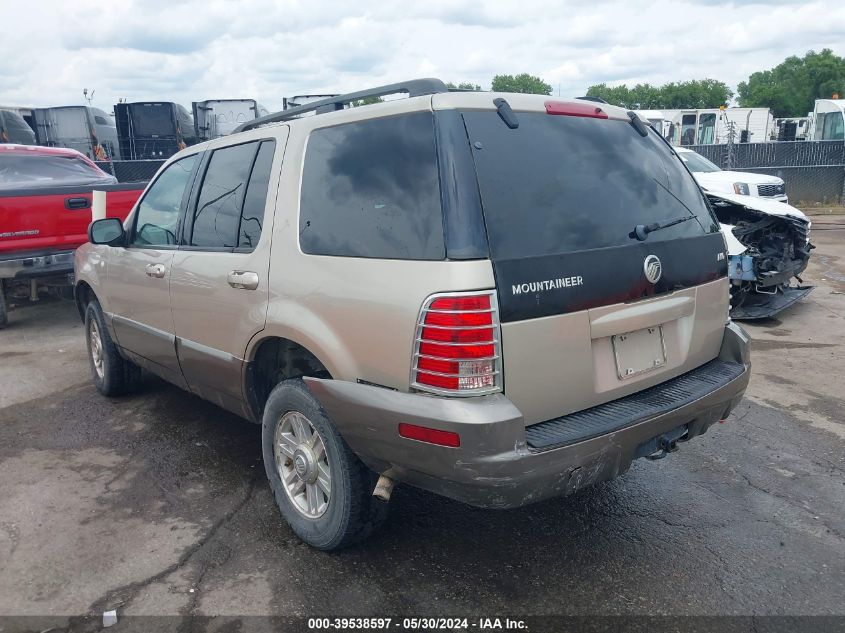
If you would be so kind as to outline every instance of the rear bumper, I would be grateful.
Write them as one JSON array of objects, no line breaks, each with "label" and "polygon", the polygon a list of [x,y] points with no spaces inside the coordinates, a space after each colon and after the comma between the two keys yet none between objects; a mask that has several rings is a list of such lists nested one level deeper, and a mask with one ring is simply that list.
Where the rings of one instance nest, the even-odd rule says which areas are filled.
[{"label": "rear bumper", "polygon": [[[705,432],[714,422],[724,419],[742,398],[749,379],[748,338],[738,325],[727,325],[718,361],[740,367],[729,379],[676,408],[633,420],[630,424],[570,444],[544,449],[531,447],[521,413],[504,394],[465,399],[432,397],[347,382],[306,378],[306,382],[353,451],[373,470],[428,490],[479,507],[514,508],[551,497],[568,494],[593,483],[611,479],[627,470],[634,459],[651,452],[659,435],[674,439],[681,434],[683,442]],[[400,437],[396,429],[400,421],[459,433],[462,445],[457,448],[440,447]]]},{"label": "rear bumper", "polygon": [[740,304],[731,309],[731,318],[738,320],[753,320],[767,318],[774,316],[805,297],[813,290],[814,286],[799,286],[797,287],[776,287],[773,293],[748,292],[743,298]]},{"label": "rear bumper", "polygon": [[0,278],[7,279],[21,279],[71,273],[74,271],[74,251],[63,251],[45,254],[37,254],[14,256],[8,259],[0,259]]}]

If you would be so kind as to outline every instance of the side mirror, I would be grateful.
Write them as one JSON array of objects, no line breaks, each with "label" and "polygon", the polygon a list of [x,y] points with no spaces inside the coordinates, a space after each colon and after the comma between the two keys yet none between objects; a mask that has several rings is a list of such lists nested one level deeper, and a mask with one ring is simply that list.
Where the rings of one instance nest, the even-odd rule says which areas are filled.
[{"label": "side mirror", "polygon": [[88,228],[88,239],[93,244],[99,244],[113,246],[122,246],[125,242],[125,233],[122,222],[117,218],[106,218],[93,221]]}]

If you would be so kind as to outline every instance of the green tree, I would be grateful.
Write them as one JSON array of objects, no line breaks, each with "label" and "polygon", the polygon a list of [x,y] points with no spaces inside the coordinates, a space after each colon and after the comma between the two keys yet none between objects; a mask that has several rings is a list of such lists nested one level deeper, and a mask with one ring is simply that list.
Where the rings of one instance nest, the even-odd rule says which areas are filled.
[{"label": "green tree", "polygon": [[745,107],[766,107],[771,108],[775,117],[804,116],[814,108],[814,101],[818,98],[829,98],[835,93],[845,96],[845,57],[838,57],[829,48],[817,53],[811,50],[802,58],[791,56],[772,69],[753,73],[746,82],[738,84],[739,104]]},{"label": "green tree", "polygon": [[711,79],[667,83],[659,87],[645,83],[636,85],[630,88],[626,85],[610,86],[604,83],[591,86],[587,91],[587,96],[598,97],[612,104],[633,109],[646,109],[715,108],[728,103],[734,94],[725,83]]},{"label": "green tree", "polygon": [[497,92],[507,92],[550,95],[552,90],[551,86],[538,77],[524,73],[517,75],[497,75],[493,78],[492,85],[492,91]]},{"label": "green tree", "polygon": [[447,87],[452,90],[460,90],[481,91],[481,86],[470,82],[460,82],[456,84],[452,82],[446,82]]},{"label": "green tree", "polygon": [[366,98],[350,102],[350,107],[357,107],[384,102],[380,97],[366,97]]}]

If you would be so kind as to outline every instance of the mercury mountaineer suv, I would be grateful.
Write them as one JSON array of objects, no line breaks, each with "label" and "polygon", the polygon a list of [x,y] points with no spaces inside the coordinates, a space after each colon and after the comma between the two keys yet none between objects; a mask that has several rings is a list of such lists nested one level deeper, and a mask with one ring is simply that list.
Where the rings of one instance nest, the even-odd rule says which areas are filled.
[{"label": "mercury mountaineer suv", "polygon": [[[566,494],[623,473],[635,458],[664,456],[727,417],[746,389],[750,369],[746,334],[730,321],[726,247],[717,220],[692,175],[664,141],[634,114],[609,105],[532,95],[449,91],[440,80],[418,80],[321,100],[250,121],[230,135],[187,148],[170,158],[155,176],[125,222],[110,218],[91,223],[88,244],[76,251],[76,298],[85,326],[94,384],[107,397],[125,393],[137,383],[140,367],[262,426],[264,464],[279,510],[297,535],[316,548],[335,549],[364,537],[383,520],[393,484],[403,482],[479,507],[511,508]],[[355,100],[405,92],[408,98],[349,108]]]}]

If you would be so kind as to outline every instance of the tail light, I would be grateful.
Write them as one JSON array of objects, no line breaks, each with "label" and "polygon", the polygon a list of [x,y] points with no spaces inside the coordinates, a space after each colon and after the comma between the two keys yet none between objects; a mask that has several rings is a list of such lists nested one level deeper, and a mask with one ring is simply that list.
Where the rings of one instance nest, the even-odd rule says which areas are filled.
[{"label": "tail light", "polygon": [[434,295],[427,299],[420,313],[415,342],[412,375],[412,388],[445,395],[469,396],[501,391],[501,350],[497,307],[493,291],[471,293],[454,293]]},{"label": "tail light", "polygon": [[545,106],[547,114],[554,115],[560,115],[591,118],[608,119],[608,114],[594,103],[590,102],[572,102],[546,101]]}]

